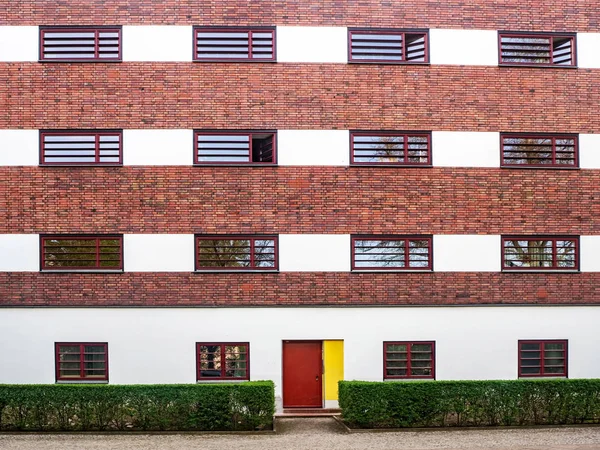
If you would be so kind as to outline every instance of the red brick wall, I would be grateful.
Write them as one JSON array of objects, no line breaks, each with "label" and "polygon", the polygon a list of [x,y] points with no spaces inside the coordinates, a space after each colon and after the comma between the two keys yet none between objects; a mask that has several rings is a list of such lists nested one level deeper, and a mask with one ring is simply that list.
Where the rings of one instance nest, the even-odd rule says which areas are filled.
[{"label": "red brick wall", "polygon": [[0,9],[0,24],[44,25],[73,24],[113,24],[244,25],[320,25],[382,27],[432,27],[556,31],[599,31],[600,5],[597,0],[571,0],[560,2],[553,0],[418,0],[410,1],[372,0],[368,1],[346,0],[288,0],[266,1],[231,0],[73,0],[51,1],[29,0],[5,0]]}]

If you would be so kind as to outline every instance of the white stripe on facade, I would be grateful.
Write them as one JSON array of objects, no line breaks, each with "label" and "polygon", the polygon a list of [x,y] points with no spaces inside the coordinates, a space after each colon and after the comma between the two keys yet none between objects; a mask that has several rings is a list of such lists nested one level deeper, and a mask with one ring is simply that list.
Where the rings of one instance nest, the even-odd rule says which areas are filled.
[{"label": "white stripe on facade", "polygon": [[40,238],[38,234],[0,234],[0,272],[38,272],[40,269]]},{"label": "white stripe on facade", "polygon": [[579,134],[579,149],[580,167],[583,169],[600,169],[600,135],[596,134]]},{"label": "white stripe on facade", "polygon": [[432,131],[432,158],[433,166],[444,167],[500,167],[500,136],[498,132],[465,132],[443,131]]},{"label": "white stripe on facade", "polygon": [[193,164],[193,130],[143,130],[123,130],[123,165],[155,166],[189,166]]},{"label": "white stripe on facade", "polygon": [[278,143],[278,164],[283,166],[290,165],[300,166],[311,165],[336,166],[347,166],[349,163],[349,131],[345,130],[279,130],[277,139]]},{"label": "white stripe on facade", "polygon": [[0,166],[35,166],[39,165],[39,130],[27,130],[7,129],[5,130],[0,130]]},{"label": "white stripe on facade", "polygon": [[347,28],[343,27],[309,27],[287,26],[278,26],[276,30],[277,62],[310,63],[347,63],[348,57]]},{"label": "white stripe on facade", "polygon": [[429,29],[430,43],[430,63],[433,65],[449,65],[498,66],[498,33],[494,30],[466,30],[444,29]]},{"label": "white stripe on facade", "polygon": [[600,236],[580,236],[580,270],[583,272],[600,272]]},{"label": "white stripe on facade", "polygon": [[39,30],[38,26],[0,26],[0,62],[34,62],[38,61],[39,53]]},{"label": "white stripe on facade", "polygon": [[346,272],[350,270],[350,246],[351,242],[350,235],[289,234],[279,235],[280,271],[295,271]]},{"label": "white stripe on facade", "polygon": [[600,33],[577,33],[577,66],[581,68],[587,68],[596,69],[600,68]]},{"label": "white stripe on facade", "polygon": [[434,271],[441,272],[499,272],[501,269],[501,237],[498,235],[433,235],[433,257]]},{"label": "white stripe on facade", "polygon": [[169,62],[192,62],[193,47],[192,26],[123,26],[122,31],[123,61],[146,61]]},{"label": "white stripe on facade", "polygon": [[125,234],[123,240],[124,270],[128,272],[190,272],[194,270],[194,234]]}]

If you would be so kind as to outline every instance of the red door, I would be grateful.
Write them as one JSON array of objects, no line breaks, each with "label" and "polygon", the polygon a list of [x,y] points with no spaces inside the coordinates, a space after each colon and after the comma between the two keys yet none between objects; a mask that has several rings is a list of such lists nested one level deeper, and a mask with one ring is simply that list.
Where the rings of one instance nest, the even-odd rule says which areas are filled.
[{"label": "red door", "polygon": [[322,407],[322,345],[321,341],[283,341],[283,406],[287,408],[292,407]]}]

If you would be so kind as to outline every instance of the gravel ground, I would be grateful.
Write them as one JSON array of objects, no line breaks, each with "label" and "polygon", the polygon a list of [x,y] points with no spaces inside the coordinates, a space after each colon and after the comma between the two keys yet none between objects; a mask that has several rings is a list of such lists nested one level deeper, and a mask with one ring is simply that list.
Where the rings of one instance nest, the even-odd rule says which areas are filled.
[{"label": "gravel ground", "polygon": [[37,450],[56,450],[71,449],[94,450],[124,449],[139,450],[183,450],[188,449],[219,450],[225,449],[286,450],[340,450],[453,449],[483,449],[506,450],[510,449],[533,450],[600,450],[600,427],[491,430],[465,430],[413,432],[384,432],[347,434],[332,418],[313,418],[289,419],[278,420],[278,433],[271,435],[203,435],[198,434],[168,435],[158,435],[28,434],[0,434],[0,449]]}]

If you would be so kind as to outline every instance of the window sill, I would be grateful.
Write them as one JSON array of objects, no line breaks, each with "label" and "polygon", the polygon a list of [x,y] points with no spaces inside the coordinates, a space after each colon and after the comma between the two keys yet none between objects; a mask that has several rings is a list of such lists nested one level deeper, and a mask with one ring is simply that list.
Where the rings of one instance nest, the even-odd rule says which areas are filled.
[{"label": "window sill", "polygon": [[431,168],[434,167],[430,164],[397,164],[375,163],[350,163],[350,167],[370,167],[393,168]]},{"label": "window sill", "polygon": [[355,64],[386,65],[415,65],[428,66],[432,64],[428,61],[421,62],[409,61],[388,61],[366,60],[365,61],[359,60],[349,60],[347,64]]},{"label": "window sill", "polygon": [[533,273],[540,274],[544,273],[555,274],[580,274],[581,271],[574,269],[563,270],[559,269],[502,269],[502,273],[529,273],[527,274]]},{"label": "window sill", "polygon": [[38,62],[41,63],[119,63],[123,62],[122,59],[117,60],[101,59],[93,59],[39,59]]},{"label": "window sill", "polygon": [[519,165],[501,165],[500,168],[503,169],[512,169],[539,170],[580,170],[580,166],[565,166],[551,165],[541,166]]},{"label": "window sill", "polygon": [[40,163],[39,165],[40,167],[49,168],[55,167],[58,168],[66,168],[64,167],[73,168],[78,168],[101,167],[114,167],[118,168],[123,167],[123,163],[105,164],[97,164],[93,163],[85,164],[75,164],[77,163],[70,164],[66,163],[62,164],[54,164]]},{"label": "window sill", "polygon": [[579,68],[575,65],[569,65],[547,64],[530,64],[508,63],[501,63],[501,62],[497,65],[500,67],[507,67],[530,68],[545,68],[568,69],[576,69]]},{"label": "window sill", "polygon": [[230,379],[232,380],[224,379],[207,380],[209,379],[205,380],[196,380],[197,385],[198,384],[224,384],[239,383],[243,383],[251,381],[248,379]]},{"label": "window sill", "polygon": [[78,379],[76,380],[58,380],[57,379],[56,384],[108,384],[108,380],[94,380]]},{"label": "window sill", "polygon": [[386,382],[404,382],[423,381],[436,381],[434,377],[425,377],[421,378],[417,377],[410,377],[408,378],[384,378],[383,381]]},{"label": "window sill", "polygon": [[257,270],[247,269],[249,270],[231,269],[227,270],[227,269],[219,270],[197,270],[191,273],[198,274],[211,274],[226,273],[230,274],[235,273],[252,273],[275,274],[279,273],[279,269],[273,270]]},{"label": "window sill", "polygon": [[194,163],[193,166],[196,167],[278,167],[278,163]]},{"label": "window sill", "polygon": [[351,272],[354,273],[433,273],[433,269],[352,269]]},{"label": "window sill", "polygon": [[102,270],[98,269],[84,270],[71,269],[61,270],[43,269],[39,272],[43,273],[60,274],[86,273],[93,274],[119,274],[124,273],[124,269],[112,270]]}]

